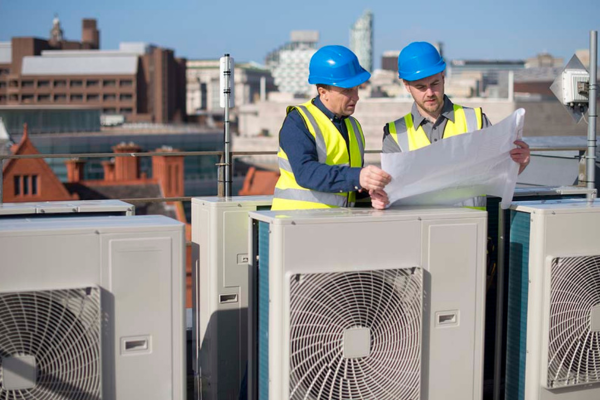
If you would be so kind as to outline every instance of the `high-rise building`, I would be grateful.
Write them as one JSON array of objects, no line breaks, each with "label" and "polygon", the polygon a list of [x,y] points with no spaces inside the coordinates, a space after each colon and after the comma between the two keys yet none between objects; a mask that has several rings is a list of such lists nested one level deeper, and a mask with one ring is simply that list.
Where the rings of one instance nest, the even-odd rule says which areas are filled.
[{"label": "high-rise building", "polygon": [[373,71],[373,47],[374,42],[373,37],[373,14],[370,10],[366,10],[360,18],[353,25],[350,30],[350,48],[357,56],[362,67],[371,72]]},{"label": "high-rise building", "polygon": [[271,69],[274,80],[280,92],[291,93],[295,95],[309,95],[313,90],[308,83],[309,67],[309,63],[312,56],[317,50],[317,43],[319,39],[319,31],[291,31],[290,42],[286,43],[267,55],[266,60],[266,65]]}]

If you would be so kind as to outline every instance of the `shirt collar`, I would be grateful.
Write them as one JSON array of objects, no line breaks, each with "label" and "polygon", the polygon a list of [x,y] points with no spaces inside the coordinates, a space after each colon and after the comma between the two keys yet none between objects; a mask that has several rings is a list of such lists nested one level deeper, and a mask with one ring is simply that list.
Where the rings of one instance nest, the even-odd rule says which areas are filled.
[{"label": "shirt collar", "polygon": [[[451,121],[454,122],[454,110],[452,101],[444,94],[444,102],[442,110],[441,115],[442,116]],[[420,126],[424,121],[428,120],[420,114],[417,107],[416,103],[413,103],[411,113],[413,117],[414,125],[416,127]]]},{"label": "shirt collar", "polygon": [[329,110],[321,101],[319,96],[316,96],[312,101],[315,106],[326,115],[329,120],[333,122],[341,121],[348,117],[345,116],[340,118],[336,117],[334,113]]}]

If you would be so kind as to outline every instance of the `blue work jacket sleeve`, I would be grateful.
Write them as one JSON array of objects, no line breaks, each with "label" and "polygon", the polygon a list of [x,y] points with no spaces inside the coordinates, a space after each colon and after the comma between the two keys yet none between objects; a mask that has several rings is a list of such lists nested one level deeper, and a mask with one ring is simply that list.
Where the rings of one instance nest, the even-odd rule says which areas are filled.
[{"label": "blue work jacket sleeve", "polygon": [[297,182],[300,186],[312,190],[324,192],[350,192],[360,189],[360,174],[361,168],[355,168],[344,166],[330,166],[318,161],[315,141],[298,112],[294,109],[286,118],[280,131],[279,138],[280,146],[286,154]]}]

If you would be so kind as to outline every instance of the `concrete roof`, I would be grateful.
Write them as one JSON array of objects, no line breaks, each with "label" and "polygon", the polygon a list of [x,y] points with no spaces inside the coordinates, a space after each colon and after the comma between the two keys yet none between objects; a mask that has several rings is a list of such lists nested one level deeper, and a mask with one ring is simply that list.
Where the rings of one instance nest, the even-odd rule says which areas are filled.
[{"label": "concrete roof", "polygon": [[12,63],[12,49],[11,42],[0,42],[0,64],[8,64]]},{"label": "concrete roof", "polygon": [[29,56],[23,58],[22,71],[22,75],[133,75],[137,73],[138,59],[138,55],[116,51],[43,51],[41,56]]}]

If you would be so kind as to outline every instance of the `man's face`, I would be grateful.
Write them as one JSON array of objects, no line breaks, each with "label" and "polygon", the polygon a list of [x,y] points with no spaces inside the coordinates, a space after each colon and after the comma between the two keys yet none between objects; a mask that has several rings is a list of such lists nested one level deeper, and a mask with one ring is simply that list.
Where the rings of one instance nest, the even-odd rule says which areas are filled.
[{"label": "man's face", "polygon": [[441,111],[444,101],[444,76],[443,72],[438,73],[438,74],[412,82],[404,81],[405,86],[407,90],[412,96],[418,107],[430,114],[437,114]]},{"label": "man's face", "polygon": [[358,92],[358,86],[346,89],[332,86],[330,86],[329,89],[319,88],[319,94],[322,102],[329,110],[338,116],[349,116],[353,114],[355,110],[355,107],[359,99]]}]

